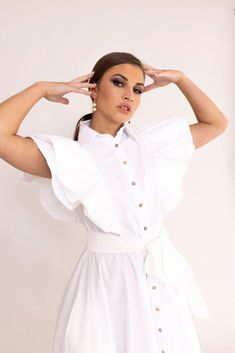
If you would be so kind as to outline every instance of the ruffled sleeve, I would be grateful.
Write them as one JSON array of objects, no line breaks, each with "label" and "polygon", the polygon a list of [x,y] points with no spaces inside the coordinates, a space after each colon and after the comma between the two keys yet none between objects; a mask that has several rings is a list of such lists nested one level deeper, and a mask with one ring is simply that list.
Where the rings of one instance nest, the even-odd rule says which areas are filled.
[{"label": "ruffled sleeve", "polygon": [[136,129],[135,132],[146,146],[147,149],[152,156],[154,161],[156,173],[156,182],[158,183],[162,207],[164,215],[174,208],[175,208],[182,198],[182,178],[187,170],[189,162],[195,151],[195,146],[193,142],[192,136],[188,121],[185,117],[171,115],[162,119],[148,123]]},{"label": "ruffled sleeve", "polygon": [[40,134],[29,136],[33,139],[37,146],[44,156],[50,169],[52,177],[46,178],[23,172],[22,182],[27,183],[34,183],[39,187],[41,204],[44,208],[53,218],[67,222],[81,222],[81,205],[83,205],[85,214],[99,226],[109,227],[110,218],[108,212],[105,219],[104,210],[98,204],[98,200],[105,200],[106,195],[101,174],[97,166],[88,151],[84,149],[80,146],[79,142],[60,136]]}]

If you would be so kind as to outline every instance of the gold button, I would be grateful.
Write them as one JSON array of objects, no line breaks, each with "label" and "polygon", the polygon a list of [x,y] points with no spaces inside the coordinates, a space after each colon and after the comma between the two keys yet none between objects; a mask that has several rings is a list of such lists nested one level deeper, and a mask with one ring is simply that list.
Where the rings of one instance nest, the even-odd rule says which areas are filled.
[{"label": "gold button", "polygon": [[156,307],[155,309],[156,311],[160,311],[160,308]]},{"label": "gold button", "polygon": [[160,332],[162,332],[162,329],[160,328],[157,330]]},{"label": "gold button", "polygon": [[144,230],[147,230],[149,228],[146,226],[145,225]]},{"label": "gold button", "polygon": [[136,185],[136,182],[134,181],[133,180],[132,185]]},{"label": "gold button", "polygon": [[139,207],[142,207],[144,205],[141,203],[139,203]]},{"label": "gold button", "polygon": [[154,285],[153,284],[152,289],[156,289],[158,287]]},{"label": "gold button", "polygon": [[118,144],[115,144],[115,147],[118,147]]},{"label": "gold button", "polygon": [[126,164],[127,162],[128,161],[123,161],[123,164]]}]

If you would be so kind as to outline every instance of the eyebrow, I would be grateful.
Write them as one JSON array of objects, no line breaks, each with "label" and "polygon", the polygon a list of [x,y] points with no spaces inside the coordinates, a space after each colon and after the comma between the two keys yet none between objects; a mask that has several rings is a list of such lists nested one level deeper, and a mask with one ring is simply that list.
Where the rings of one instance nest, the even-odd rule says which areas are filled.
[{"label": "eyebrow", "polygon": [[[117,74],[119,73],[112,75],[112,77],[118,75],[120,76],[127,81],[129,80],[124,76],[121,74]],[[142,83],[137,83],[135,84],[144,86],[144,84]]]}]

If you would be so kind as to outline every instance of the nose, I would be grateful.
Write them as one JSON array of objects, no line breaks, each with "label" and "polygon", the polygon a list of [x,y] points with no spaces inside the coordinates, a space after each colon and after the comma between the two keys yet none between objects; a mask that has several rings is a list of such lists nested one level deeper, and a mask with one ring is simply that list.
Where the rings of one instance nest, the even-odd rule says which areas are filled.
[{"label": "nose", "polygon": [[124,100],[125,99],[129,100],[133,102],[133,99],[131,99],[126,96],[124,96]]},{"label": "nose", "polygon": [[123,96],[124,99],[127,99],[133,102],[133,98],[132,94],[134,93],[129,92],[125,92]]}]

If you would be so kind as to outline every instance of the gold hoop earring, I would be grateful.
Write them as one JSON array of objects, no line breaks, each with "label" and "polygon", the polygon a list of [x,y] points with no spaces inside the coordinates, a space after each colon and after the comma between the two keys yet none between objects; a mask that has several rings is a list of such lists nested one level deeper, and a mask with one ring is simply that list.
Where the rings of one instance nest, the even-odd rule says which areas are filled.
[{"label": "gold hoop earring", "polygon": [[92,110],[94,113],[97,109],[96,110],[97,105],[96,102],[93,102],[92,105]]}]

